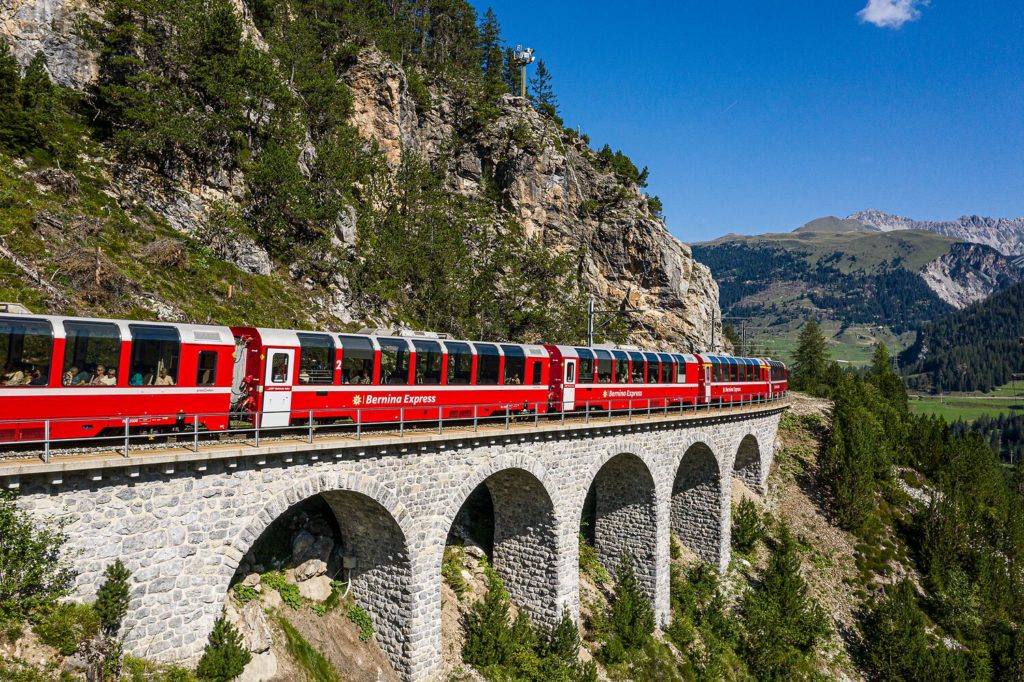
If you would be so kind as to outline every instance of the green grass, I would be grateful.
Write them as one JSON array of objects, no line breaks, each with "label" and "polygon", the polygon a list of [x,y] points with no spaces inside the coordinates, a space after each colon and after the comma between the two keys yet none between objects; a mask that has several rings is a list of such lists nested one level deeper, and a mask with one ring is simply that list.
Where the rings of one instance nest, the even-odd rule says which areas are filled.
[{"label": "green grass", "polygon": [[307,673],[314,682],[341,682],[340,678],[334,670],[328,660],[316,649],[283,617],[278,617],[279,624],[286,637],[286,649],[292,657]]},{"label": "green grass", "polygon": [[972,421],[982,416],[997,416],[1001,414],[1017,413],[1024,409],[1024,400],[1009,398],[992,398],[979,396],[959,395],[948,395],[944,396],[916,396],[911,398],[909,403],[911,411],[916,414],[925,414],[938,415],[951,422],[961,419],[968,421]]}]

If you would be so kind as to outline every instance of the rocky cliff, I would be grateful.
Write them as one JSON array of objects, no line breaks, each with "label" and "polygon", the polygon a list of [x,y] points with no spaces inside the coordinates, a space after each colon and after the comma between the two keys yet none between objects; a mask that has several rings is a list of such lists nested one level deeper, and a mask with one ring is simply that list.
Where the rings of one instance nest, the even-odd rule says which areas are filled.
[{"label": "rocky cliff", "polygon": [[947,253],[926,264],[920,271],[921,276],[929,287],[943,300],[958,310],[971,304],[985,299],[992,294],[1024,280],[1024,270],[1008,258],[993,248],[979,244],[954,243]]},{"label": "rocky cliff", "polygon": [[856,212],[846,218],[859,221],[882,231],[911,230],[924,230],[951,237],[961,241],[988,245],[1006,255],[1024,255],[1024,218],[994,218],[972,215],[949,221],[920,221],[875,210]]},{"label": "rocky cliff", "polygon": [[[339,76],[353,94],[349,122],[394,172],[407,152],[447,164],[446,183],[451,192],[474,198],[497,196],[500,212],[519,221],[528,237],[536,237],[549,251],[570,256],[586,293],[595,297],[598,308],[628,309],[630,341],[666,347],[705,350],[722,334],[711,329],[718,319],[718,288],[708,269],[693,259],[688,247],[670,235],[662,219],[652,212],[641,189],[601,166],[590,147],[535,110],[528,100],[505,94],[498,104],[499,112],[471,136],[455,135],[453,95],[436,82],[429,85],[429,107],[412,97],[406,71],[371,46],[361,50]],[[109,190],[123,207],[143,205],[181,234],[205,241],[218,256],[251,274],[285,276],[296,268],[275,268],[273,255],[243,233],[209,229],[216,211],[242,211],[249,186],[242,172],[217,170],[196,176],[112,161],[104,164],[112,185]],[[9,42],[23,67],[41,50],[52,78],[62,85],[89,92],[97,76],[97,57],[75,31],[76,22],[86,11],[98,16],[95,6],[76,0],[2,0],[0,7],[0,38]],[[301,278],[292,283],[308,290],[313,320],[391,323],[386,310],[361,308],[350,296],[344,276],[339,273],[333,281],[312,283]],[[333,228],[333,243],[358,257],[357,216],[352,208],[341,212]],[[246,3],[234,1],[246,38],[263,51],[267,44],[252,21]],[[300,168],[316,152],[310,148],[299,155]]]}]

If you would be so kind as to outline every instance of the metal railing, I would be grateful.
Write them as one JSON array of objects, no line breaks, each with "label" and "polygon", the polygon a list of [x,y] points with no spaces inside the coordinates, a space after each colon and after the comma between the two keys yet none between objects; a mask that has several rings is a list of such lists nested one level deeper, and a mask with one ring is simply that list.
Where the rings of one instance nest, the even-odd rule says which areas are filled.
[{"label": "metal railing", "polygon": [[[738,394],[727,399],[705,402],[672,402],[663,398],[640,399],[606,399],[574,402],[572,410],[546,401],[432,406],[395,406],[332,408],[270,412],[192,413],[125,415],[113,417],[73,417],[27,420],[0,420],[0,434],[17,428],[20,433],[38,433],[40,437],[0,440],[0,459],[40,457],[45,464],[58,455],[106,454],[112,449],[128,459],[134,450],[145,452],[184,446],[197,454],[204,445],[245,444],[257,447],[268,440],[292,441],[299,439],[312,444],[317,437],[347,438],[358,441],[371,436],[405,435],[410,432],[443,434],[454,430],[476,433],[486,430],[508,431],[513,427],[537,426],[554,423],[609,423],[619,418],[630,424],[635,420],[678,415],[731,411],[777,402],[787,396],[783,393],[769,397],[758,394]],[[63,425],[100,425],[102,435],[52,437]],[[287,415],[284,425],[267,425],[281,415]]]}]

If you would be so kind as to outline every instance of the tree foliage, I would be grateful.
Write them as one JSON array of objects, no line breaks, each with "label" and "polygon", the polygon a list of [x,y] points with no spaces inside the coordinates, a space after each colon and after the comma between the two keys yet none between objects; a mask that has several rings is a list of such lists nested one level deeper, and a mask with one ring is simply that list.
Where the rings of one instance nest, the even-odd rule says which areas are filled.
[{"label": "tree foliage", "polygon": [[614,637],[604,648],[605,657],[612,662],[619,661],[624,653],[642,648],[654,632],[655,622],[653,609],[650,598],[641,588],[635,572],[634,558],[626,551],[622,556],[615,575],[614,590],[611,602],[610,621]]},{"label": "tree foliage", "polygon": [[62,523],[51,520],[37,520],[18,507],[13,497],[5,492],[0,492],[0,626],[5,628],[21,622],[38,610],[48,608],[71,593],[76,575],[71,566],[70,559],[62,550],[68,538]]},{"label": "tree foliage", "polygon": [[105,579],[98,590],[94,608],[99,618],[103,631],[109,636],[116,636],[119,632],[124,618],[127,613],[130,597],[128,580],[131,574],[119,558],[105,568],[104,575]]},{"label": "tree foliage", "polygon": [[809,318],[805,323],[799,335],[797,348],[793,365],[791,369],[790,384],[794,390],[804,391],[813,394],[819,394],[823,389],[829,357],[826,341],[819,325],[813,318]]},{"label": "tree foliage", "polygon": [[197,674],[200,679],[216,682],[228,682],[241,674],[245,667],[251,659],[251,654],[244,648],[241,635],[231,623],[222,614],[215,622],[209,637],[209,641],[205,648],[196,670]]}]

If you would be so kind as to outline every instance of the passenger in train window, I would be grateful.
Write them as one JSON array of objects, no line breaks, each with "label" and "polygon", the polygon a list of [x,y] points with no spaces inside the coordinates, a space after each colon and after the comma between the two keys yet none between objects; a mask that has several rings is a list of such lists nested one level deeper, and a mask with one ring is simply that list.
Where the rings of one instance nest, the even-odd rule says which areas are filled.
[{"label": "passenger in train window", "polygon": [[37,368],[36,370],[33,370],[29,385],[34,386],[43,386],[47,385],[48,381],[48,377],[42,374]]},{"label": "passenger in train window", "polygon": [[74,383],[74,379],[78,372],[78,367],[73,366],[63,374],[62,381],[63,386],[70,386]]},{"label": "passenger in train window", "polygon": [[137,372],[131,376],[129,382],[129,386],[140,386],[144,385],[144,379],[142,373]]},{"label": "passenger in train window", "polygon": [[102,381],[106,374],[106,367],[101,364],[96,366],[96,372],[91,381],[88,385],[96,386],[103,385]]},{"label": "passenger in train window", "polygon": [[117,382],[116,373],[116,368],[108,368],[107,373],[99,379],[100,385],[107,386],[116,386]]},{"label": "passenger in train window", "polygon": [[91,383],[92,375],[90,372],[83,367],[81,371],[77,371],[74,375],[72,381],[72,385],[77,386],[89,385]]},{"label": "passenger in train window", "polygon": [[158,376],[155,381],[155,385],[160,386],[174,386],[174,382],[173,378],[169,376],[166,368],[161,368]]},{"label": "passenger in train window", "polygon": [[9,363],[5,367],[3,377],[3,384],[9,386],[22,385],[25,379],[25,372]]},{"label": "passenger in train window", "polygon": [[354,381],[355,384],[368,385],[371,383],[371,378],[367,370],[363,369],[358,377]]}]

